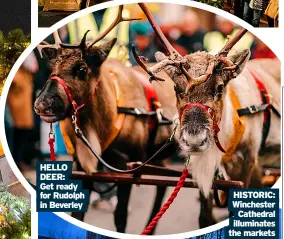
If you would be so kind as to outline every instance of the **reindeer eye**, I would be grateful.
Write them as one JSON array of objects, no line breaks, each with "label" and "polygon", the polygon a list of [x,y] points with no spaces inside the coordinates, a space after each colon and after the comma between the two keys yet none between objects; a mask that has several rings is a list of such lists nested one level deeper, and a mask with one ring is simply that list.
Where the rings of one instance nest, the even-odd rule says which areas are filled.
[{"label": "reindeer eye", "polygon": [[80,79],[84,80],[86,78],[87,68],[83,66],[79,67],[79,68],[77,72],[77,77]]},{"label": "reindeer eye", "polygon": [[219,84],[218,86],[217,84],[216,93],[216,97],[219,101],[222,96],[224,87],[224,84]]},{"label": "reindeer eye", "polygon": [[178,98],[179,100],[179,98],[183,98],[184,97],[184,93],[180,92],[180,91],[175,85],[174,88],[176,95]]},{"label": "reindeer eye", "polygon": [[217,93],[222,93],[224,88],[224,86],[225,85],[221,84],[217,86]]}]

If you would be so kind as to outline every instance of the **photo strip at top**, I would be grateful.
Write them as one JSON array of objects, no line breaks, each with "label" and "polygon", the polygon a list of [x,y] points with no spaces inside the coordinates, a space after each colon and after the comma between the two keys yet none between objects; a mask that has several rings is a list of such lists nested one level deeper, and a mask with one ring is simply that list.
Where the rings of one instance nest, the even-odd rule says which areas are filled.
[{"label": "photo strip at top", "polygon": [[[253,26],[254,27],[278,27],[279,23],[279,0],[194,0],[194,1],[206,4],[223,10],[232,14]],[[38,27],[49,27],[66,17],[73,13],[94,5],[109,1],[107,0],[57,0],[38,0]]]}]

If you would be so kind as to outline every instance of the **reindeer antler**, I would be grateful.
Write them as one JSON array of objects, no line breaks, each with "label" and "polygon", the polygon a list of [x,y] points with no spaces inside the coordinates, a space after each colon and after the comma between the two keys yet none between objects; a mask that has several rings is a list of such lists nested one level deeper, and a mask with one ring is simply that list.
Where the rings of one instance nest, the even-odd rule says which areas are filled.
[{"label": "reindeer antler", "polygon": [[109,32],[121,22],[128,21],[140,20],[142,18],[125,18],[122,16],[123,10],[123,6],[122,4],[119,8],[117,16],[110,26],[102,33],[91,43],[87,45],[86,44],[86,37],[89,31],[89,30],[85,33],[80,43],[78,44],[66,44],[62,43],[62,42],[59,35],[58,30],[53,33],[53,36],[55,40],[55,44],[49,44],[46,42],[42,42],[39,46],[38,44],[37,48],[42,58],[42,49],[45,48],[51,48],[58,49],[62,47],[63,48],[80,48],[85,51],[92,47],[95,44],[99,41],[103,39]]},{"label": "reindeer antler", "polygon": [[139,3],[140,7],[145,14],[151,25],[153,29],[169,54],[168,58],[164,60],[151,67],[149,67],[145,64],[146,60],[144,56],[138,56],[137,52],[136,52],[134,47],[132,47],[132,51],[135,58],[137,62],[150,76],[150,81],[154,80],[163,81],[163,79],[155,75],[155,74],[163,69],[167,66],[171,65],[181,69],[181,71],[186,77],[188,81],[188,85],[186,89],[186,92],[193,86],[200,84],[207,80],[207,78],[213,73],[214,66],[210,65],[207,70],[205,74],[199,77],[195,78],[189,75],[183,65],[186,61],[174,48],[167,39],[163,33],[161,29],[150,12],[145,3]]},{"label": "reindeer antler", "polygon": [[190,76],[184,67],[182,67],[182,71],[184,75],[185,75],[188,80],[188,83],[185,92],[185,94],[188,94],[191,88],[204,82],[212,75],[215,65],[214,60],[208,67],[206,72],[205,73],[205,74],[195,78]]},{"label": "reindeer antler", "polygon": [[101,40],[114,28],[121,22],[128,21],[132,21],[141,20],[141,18],[125,18],[122,16],[123,10],[123,5],[120,5],[119,8],[117,17],[115,19],[109,27],[94,40],[93,41],[93,42],[88,45],[88,49],[92,47],[95,44]]},{"label": "reindeer antler", "polygon": [[239,62],[235,63],[228,59],[227,56],[229,52],[238,41],[246,34],[247,30],[243,28],[242,28],[220,51],[217,56],[218,58],[218,62],[221,62],[225,64],[227,66],[222,69],[225,71],[234,71],[238,70],[239,66],[245,61],[245,58],[242,58]]},{"label": "reindeer antler", "polygon": [[146,16],[150,23],[153,29],[166,49],[170,55],[169,58],[173,60],[177,59],[176,58],[181,56],[176,50],[170,43],[164,34],[159,26],[151,13],[147,7],[145,3],[139,3],[139,5],[142,10]]},{"label": "reindeer antler", "polygon": [[176,60],[166,59],[150,67],[145,64],[148,60],[146,57],[138,55],[134,46],[133,44],[132,46],[132,50],[134,57],[137,62],[150,76],[150,82],[154,81],[152,80],[160,81],[164,81],[166,80],[154,74],[157,73],[169,65],[178,66],[179,66],[186,61],[180,61]]},{"label": "reindeer antler", "polygon": [[41,42],[41,44],[37,46],[37,48],[41,57],[42,57],[42,49],[45,48],[52,48],[57,49],[61,48],[61,46],[62,42],[59,36],[58,30],[54,32],[53,35],[55,42],[55,44],[49,44],[45,41]]},{"label": "reindeer antler", "polygon": [[181,58],[181,56],[174,48],[167,39],[160,28],[156,21],[147,7],[145,3],[139,3],[139,5],[149,21],[153,29],[168,52],[169,54],[168,59],[166,59],[158,63],[151,67],[149,67],[144,63],[146,63],[148,59],[142,56],[138,56],[134,46],[132,46],[132,52],[137,63],[149,74],[150,78],[150,82],[154,80],[159,81],[164,81],[166,80],[154,74],[164,69],[166,66],[171,65],[177,66],[181,65],[179,59],[177,62],[177,58]]},{"label": "reindeer antler", "polygon": [[247,30],[243,28],[224,46],[218,54],[219,56],[223,56],[223,57],[228,55],[229,52],[238,41],[246,34]]},{"label": "reindeer antler", "polygon": [[[155,75],[155,74],[163,69],[167,66],[171,65],[180,68],[181,72],[184,74],[188,81],[187,87],[186,88],[185,93],[188,93],[191,88],[204,82],[211,76],[215,67],[216,61],[212,62],[208,67],[206,72],[201,76],[197,77],[193,77],[188,73],[183,64],[187,62],[174,48],[167,39],[161,30],[145,3],[139,3],[140,7],[145,14],[151,25],[153,29],[157,35],[167,51],[168,51],[169,55],[167,59],[161,61],[155,65],[150,67],[144,63],[148,60],[142,56],[138,56],[138,55],[134,47],[132,45],[132,51],[135,58],[137,62],[150,76],[150,81],[155,80],[161,81],[165,79],[163,79]],[[228,42],[222,50],[218,53],[217,58],[217,63],[222,57],[223,61],[227,66],[224,70],[234,70],[238,65],[231,62],[226,57],[228,53],[232,48],[241,38],[247,31],[246,29],[242,29],[233,39]]]}]

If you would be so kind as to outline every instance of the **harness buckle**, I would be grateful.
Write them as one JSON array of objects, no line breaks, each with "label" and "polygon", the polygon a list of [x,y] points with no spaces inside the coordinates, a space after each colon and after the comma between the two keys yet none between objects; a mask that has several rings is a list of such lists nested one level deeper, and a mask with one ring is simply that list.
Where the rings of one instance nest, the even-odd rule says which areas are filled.
[{"label": "harness buckle", "polygon": [[187,155],[189,156],[185,159],[184,166],[186,168],[187,168],[190,162],[190,155]]},{"label": "harness buckle", "polygon": [[253,105],[254,106],[248,106],[248,108],[251,114],[255,113],[259,111],[257,107]]},{"label": "harness buckle", "polygon": [[137,115],[141,115],[142,113],[140,109],[138,108],[134,108],[134,110]]},{"label": "harness buckle", "polygon": [[163,109],[162,108],[158,108],[156,111],[156,115],[157,115],[158,122],[162,122],[162,117]]},{"label": "harness buckle", "polygon": [[49,134],[49,139],[54,139],[54,134],[55,133],[51,132]]}]

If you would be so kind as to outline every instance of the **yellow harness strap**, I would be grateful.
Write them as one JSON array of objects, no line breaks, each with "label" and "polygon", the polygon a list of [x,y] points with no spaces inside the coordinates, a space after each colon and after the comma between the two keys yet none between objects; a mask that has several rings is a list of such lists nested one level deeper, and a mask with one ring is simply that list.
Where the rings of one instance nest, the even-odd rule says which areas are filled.
[{"label": "yellow harness strap", "polygon": [[[115,123],[113,127],[112,126],[112,131],[109,136],[106,142],[101,142],[101,146],[102,152],[107,149],[107,148],[115,139],[119,133],[123,125],[125,117],[125,114],[117,114],[117,118]],[[117,79],[117,74],[113,72],[110,69],[110,76],[114,79],[112,79],[115,92],[116,96],[116,103],[117,107],[123,107],[124,105],[124,100],[123,95],[120,89]]]},{"label": "yellow harness strap", "polygon": [[225,163],[231,160],[236,148],[240,142],[245,131],[246,125],[246,117],[244,116],[239,117],[237,110],[241,108],[240,103],[233,89],[231,87],[229,92],[231,101],[233,106],[235,110],[233,114],[233,127],[234,125],[233,133],[232,137],[231,137],[227,146],[225,155],[222,158],[222,162]]},{"label": "yellow harness strap", "polygon": [[0,157],[4,155],[4,152],[1,141],[0,143]]},{"label": "yellow harness strap", "polygon": [[[118,114],[117,117],[116,121],[108,138],[105,142],[101,142],[101,146],[102,152],[106,150],[109,145],[113,142],[119,133],[123,125],[125,117],[125,114]],[[117,80],[117,76],[116,73],[115,73],[110,70],[110,77],[112,77],[112,78],[114,89],[116,96],[116,103],[117,107],[121,107],[124,106],[124,99]],[[60,121],[60,128],[67,152],[72,155],[75,154],[75,150],[73,145],[65,129],[64,121]]]}]

